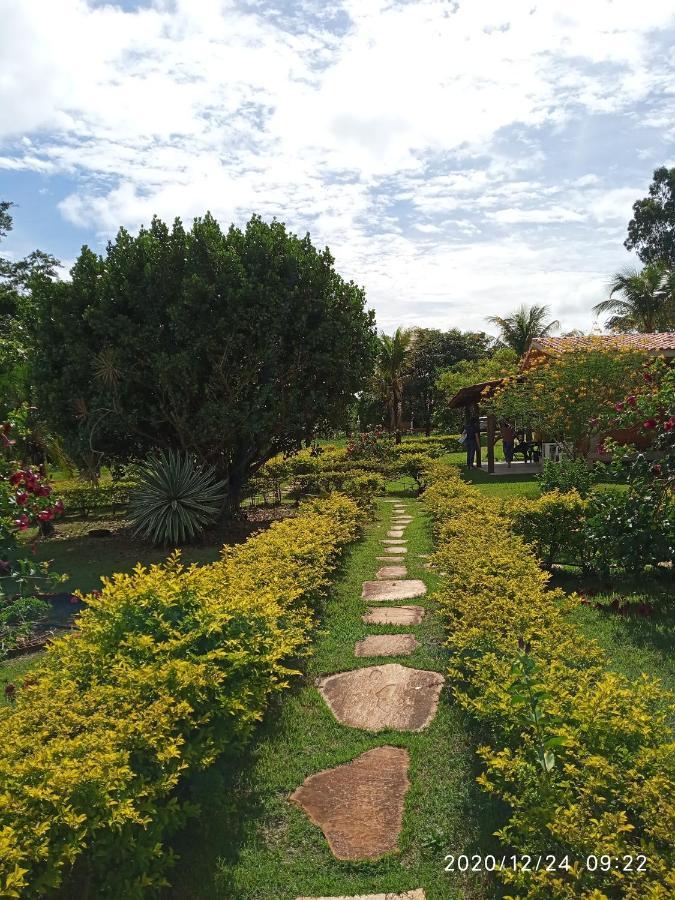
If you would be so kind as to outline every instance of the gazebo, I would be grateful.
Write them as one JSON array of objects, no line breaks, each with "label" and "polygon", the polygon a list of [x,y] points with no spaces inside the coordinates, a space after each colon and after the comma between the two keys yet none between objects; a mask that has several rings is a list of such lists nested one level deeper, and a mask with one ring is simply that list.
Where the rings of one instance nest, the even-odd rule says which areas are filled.
[{"label": "gazebo", "polygon": [[[502,385],[505,379],[496,379],[462,388],[457,392],[448,404],[449,408],[465,408],[465,420],[468,421],[473,418],[480,419],[480,400],[490,398],[498,387]],[[495,470],[494,448],[496,441],[496,417],[492,414],[487,414],[487,457],[488,473],[493,474]],[[477,454],[477,466],[482,469],[482,456],[480,445]]]}]

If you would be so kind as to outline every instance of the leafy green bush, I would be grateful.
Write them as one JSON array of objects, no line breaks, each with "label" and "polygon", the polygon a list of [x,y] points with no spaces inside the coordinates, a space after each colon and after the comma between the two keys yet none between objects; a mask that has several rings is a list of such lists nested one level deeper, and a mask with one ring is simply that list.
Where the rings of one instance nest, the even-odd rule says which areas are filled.
[{"label": "leafy green bush", "polygon": [[[675,817],[673,713],[675,696],[664,690],[660,681],[646,676],[635,682],[607,670],[607,660],[602,650],[569,621],[567,613],[575,599],[547,588],[548,578],[521,537],[514,534],[498,503],[486,501],[475,488],[462,481],[455,467],[434,463],[428,471],[431,482],[423,496],[434,521],[438,548],[433,561],[443,576],[436,598],[446,621],[451,662],[449,673],[455,698],[481,725],[486,742],[478,751],[484,767],[478,780],[484,789],[504,800],[510,810],[507,822],[497,834],[510,853],[568,858],[568,868],[537,866],[499,869],[511,896],[538,898],[613,898],[665,900],[675,893]],[[618,864],[608,873],[585,862],[605,854]],[[639,854],[647,857],[646,871],[637,872]],[[481,509],[480,529],[476,527],[476,510]],[[632,870],[624,868],[628,858],[634,859]]]},{"label": "leafy green bush", "polygon": [[86,882],[90,897],[134,900],[161,886],[173,858],[162,842],[196,810],[178,797],[177,788],[191,772],[203,769],[224,753],[236,756],[250,739],[273,694],[283,691],[297,672],[296,658],[306,654],[318,607],[342,548],[357,535],[360,512],[353,500],[336,496],[302,505],[297,516],[276,523],[238,547],[224,549],[221,560],[211,565],[183,567],[177,553],[164,563],[105,580],[101,596],[89,596],[76,633],[55,642],[32,678],[18,693],[16,706],[0,710],[0,784],[0,897],[38,898],[64,884],[67,896],[84,896],[77,886]]},{"label": "leafy green bush", "polygon": [[575,491],[582,497],[586,497],[598,480],[598,473],[596,469],[588,467],[583,459],[564,458],[559,463],[548,460],[544,462],[542,474],[537,479],[543,494],[553,491],[567,492]]},{"label": "leafy green bush", "polygon": [[522,536],[545,566],[549,568],[556,562],[578,564],[584,556],[584,520],[586,509],[586,503],[577,491],[562,492],[557,489],[534,499],[517,497],[504,502],[504,512],[510,519],[514,531]]},{"label": "leafy green bush", "polygon": [[190,454],[169,450],[150,457],[147,461],[138,467],[138,483],[130,494],[130,517],[137,533],[149,538],[157,545],[175,546],[192,539],[204,530],[206,526],[214,522],[222,510],[225,493],[225,483],[216,480],[214,467],[198,465]]},{"label": "leafy green bush", "polygon": [[75,487],[65,486],[59,490],[64,502],[64,507],[67,515],[77,515],[83,518],[87,518],[93,514],[110,510],[126,510],[129,504],[129,495],[135,484],[130,482],[119,482],[110,484],[84,485]]}]

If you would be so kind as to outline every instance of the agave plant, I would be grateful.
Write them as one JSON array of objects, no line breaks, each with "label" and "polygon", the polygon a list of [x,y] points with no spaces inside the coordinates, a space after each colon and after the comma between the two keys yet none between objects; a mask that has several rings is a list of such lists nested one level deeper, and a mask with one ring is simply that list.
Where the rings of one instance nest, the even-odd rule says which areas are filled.
[{"label": "agave plant", "polygon": [[191,540],[217,519],[222,506],[226,491],[224,482],[217,481],[213,467],[198,465],[190,454],[169,450],[152,455],[138,467],[138,485],[130,494],[130,516],[135,527],[135,533],[150,539],[154,543],[174,546]]}]

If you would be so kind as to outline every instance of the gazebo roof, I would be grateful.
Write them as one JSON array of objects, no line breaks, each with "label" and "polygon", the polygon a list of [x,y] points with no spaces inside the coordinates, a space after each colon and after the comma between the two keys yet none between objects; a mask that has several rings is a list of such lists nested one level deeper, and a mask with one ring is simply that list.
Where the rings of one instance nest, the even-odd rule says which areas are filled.
[{"label": "gazebo roof", "polygon": [[662,333],[592,335],[535,338],[521,363],[520,370],[524,371],[531,367],[534,361],[544,356],[552,356],[567,352],[575,352],[598,349],[607,349],[642,351],[651,355],[675,356],[675,332],[666,332]]},{"label": "gazebo roof", "polygon": [[450,401],[447,406],[450,408],[457,408],[467,406],[473,403],[477,403],[481,398],[488,398],[492,396],[497,388],[503,383],[504,379],[497,379],[465,387],[459,390]]}]

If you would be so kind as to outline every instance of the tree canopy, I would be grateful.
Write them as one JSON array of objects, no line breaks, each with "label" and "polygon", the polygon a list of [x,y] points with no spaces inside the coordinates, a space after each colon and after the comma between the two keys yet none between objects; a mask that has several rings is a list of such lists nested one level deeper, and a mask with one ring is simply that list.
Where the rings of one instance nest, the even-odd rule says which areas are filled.
[{"label": "tree canopy", "polygon": [[398,327],[392,337],[382,333],[379,339],[379,348],[375,372],[375,380],[378,391],[384,400],[388,411],[390,431],[395,435],[396,442],[400,444],[401,436],[402,404],[407,362],[412,338],[412,332]]},{"label": "tree canopy", "polygon": [[315,250],[308,235],[301,239],[287,231],[282,223],[253,216],[243,230],[232,226],[226,234],[209,213],[186,230],[178,219],[171,228],[157,218],[134,237],[122,228],[102,258],[85,246],[71,271],[72,282],[43,282],[36,292],[40,313],[35,378],[43,411],[78,459],[139,457],[151,449],[172,447],[193,452],[200,461],[212,464],[228,483],[231,501],[235,502],[247,477],[273,455],[310,440],[317,426],[341,423],[345,410],[372,372],[377,343],[372,312],[366,311],[364,290],[338,276],[329,250]]},{"label": "tree canopy", "polygon": [[406,414],[414,423],[423,427],[428,435],[431,430],[435,414],[441,395],[436,384],[439,374],[462,360],[475,360],[487,355],[493,341],[486,333],[463,332],[456,328],[444,332],[438,329],[416,328],[412,333],[412,341],[406,364],[407,374],[404,390],[404,406]]},{"label": "tree canopy", "polygon": [[662,262],[646,264],[643,269],[629,268],[616,274],[611,281],[609,298],[595,305],[594,312],[598,314],[613,313],[606,323],[606,327],[616,332],[629,332],[634,331],[645,333],[669,330],[675,326],[675,278]]},{"label": "tree canopy", "polygon": [[649,189],[648,196],[636,201],[633,206],[633,216],[628,225],[628,236],[623,245],[629,250],[635,250],[643,263],[661,262],[675,269],[675,167],[669,169],[664,166],[655,170]]},{"label": "tree canopy", "polygon": [[556,320],[546,322],[549,312],[549,306],[533,304],[530,308],[524,304],[506,317],[496,316],[490,316],[486,319],[500,328],[500,339],[504,345],[513,350],[520,356],[524,355],[528,350],[533,339],[547,336],[552,331],[558,328],[560,323]]}]

